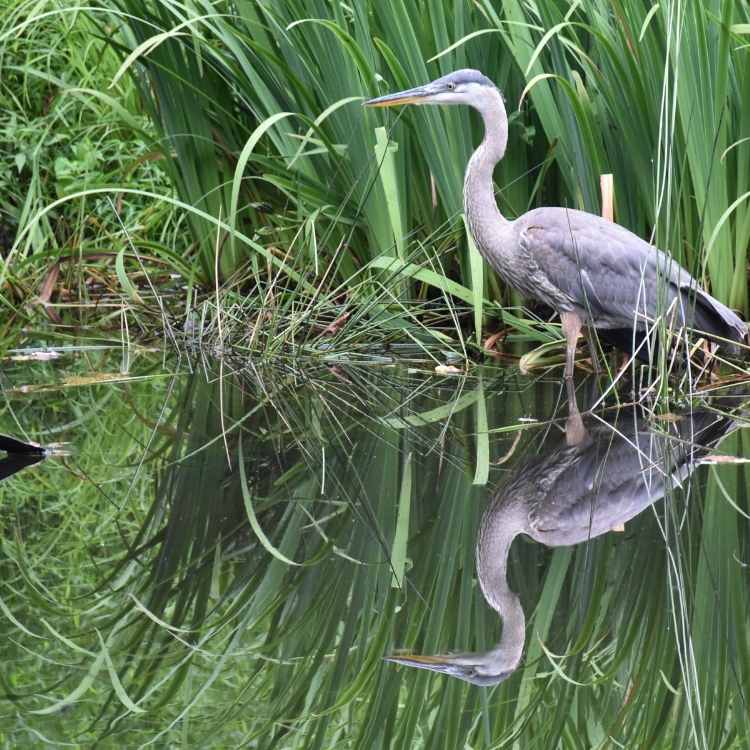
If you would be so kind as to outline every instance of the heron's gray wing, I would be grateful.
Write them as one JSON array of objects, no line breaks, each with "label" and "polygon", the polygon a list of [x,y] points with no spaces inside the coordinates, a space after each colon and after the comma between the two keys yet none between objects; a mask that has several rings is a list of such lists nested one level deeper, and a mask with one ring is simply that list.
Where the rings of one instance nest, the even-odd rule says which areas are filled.
[{"label": "heron's gray wing", "polygon": [[653,317],[657,309],[657,285],[664,279],[666,296],[662,304],[670,304],[682,288],[698,288],[697,282],[678,263],[625,228],[594,215],[575,210],[556,207],[536,209],[519,218],[515,223],[518,241],[534,268],[533,275],[542,292],[553,290],[579,308],[589,310],[594,321],[602,325],[631,325],[636,311]]},{"label": "heron's gray wing", "polygon": [[[718,316],[722,323],[724,330],[717,330],[716,333],[737,341],[741,342],[747,339],[748,333],[748,328],[746,323],[736,314],[732,310],[703,290],[694,285],[690,290],[695,292],[700,306],[707,310],[709,310],[714,317]],[[696,326],[701,330],[712,332],[713,328],[698,320]]]}]

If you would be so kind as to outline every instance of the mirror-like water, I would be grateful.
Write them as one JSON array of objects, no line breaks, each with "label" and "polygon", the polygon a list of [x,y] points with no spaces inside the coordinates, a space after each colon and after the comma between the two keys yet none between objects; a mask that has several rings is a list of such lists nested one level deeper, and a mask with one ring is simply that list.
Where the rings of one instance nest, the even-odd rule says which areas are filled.
[{"label": "mirror-like water", "polygon": [[[66,443],[69,452],[8,475],[0,485],[3,552],[0,597],[3,661],[0,735],[7,746],[331,747],[741,747],[748,737],[746,686],[749,682],[747,470],[733,458],[745,455],[743,395],[723,393],[668,411],[606,403],[587,418],[583,435],[566,425],[566,395],[562,383],[489,368],[467,376],[436,374],[434,362],[276,363],[273,367],[164,361],[154,352],[138,352],[123,370],[122,352],[105,349],[69,354],[56,362],[17,362],[5,370],[1,433],[44,445]],[[597,395],[590,382],[578,386],[582,408]]]}]

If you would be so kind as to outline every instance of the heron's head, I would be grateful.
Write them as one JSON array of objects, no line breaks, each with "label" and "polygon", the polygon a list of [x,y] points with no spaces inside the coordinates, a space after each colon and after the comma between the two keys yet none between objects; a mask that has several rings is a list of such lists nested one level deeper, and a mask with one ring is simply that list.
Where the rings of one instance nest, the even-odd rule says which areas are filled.
[{"label": "heron's head", "polygon": [[481,111],[491,102],[495,102],[501,97],[499,91],[490,79],[477,70],[463,69],[444,76],[422,86],[386,95],[365,101],[363,106],[374,107],[388,107],[406,104],[469,105]]},{"label": "heron's head", "polygon": [[386,657],[386,661],[399,664],[449,675],[478,686],[488,686],[497,684],[508,678],[517,669],[518,663],[510,664],[497,651],[481,652],[439,655],[422,655],[406,653],[398,654]]}]

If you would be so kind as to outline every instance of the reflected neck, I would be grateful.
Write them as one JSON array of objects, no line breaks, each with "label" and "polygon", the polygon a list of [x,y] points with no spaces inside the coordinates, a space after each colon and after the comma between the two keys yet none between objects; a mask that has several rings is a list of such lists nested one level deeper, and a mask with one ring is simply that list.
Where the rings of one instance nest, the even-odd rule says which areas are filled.
[{"label": "reflected neck", "polygon": [[516,668],[522,656],[525,639],[525,616],[518,596],[510,590],[507,580],[508,557],[513,540],[525,530],[527,514],[524,504],[512,502],[498,506],[494,503],[488,508],[482,519],[476,553],[478,578],[485,600],[499,615],[503,621],[502,636],[497,646],[490,652],[496,657],[492,660],[509,670]]}]

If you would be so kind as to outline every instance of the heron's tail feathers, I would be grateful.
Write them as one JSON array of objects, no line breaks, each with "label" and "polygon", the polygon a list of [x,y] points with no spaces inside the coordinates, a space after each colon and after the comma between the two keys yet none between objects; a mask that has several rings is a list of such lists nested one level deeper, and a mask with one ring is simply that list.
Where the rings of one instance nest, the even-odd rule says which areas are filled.
[{"label": "heron's tail feathers", "polygon": [[[748,326],[742,319],[729,308],[706,292],[700,289],[694,289],[695,295],[693,302],[695,309],[693,327],[707,334],[715,336],[719,339],[725,339],[738,344],[748,344]],[[719,341],[720,345],[731,356],[742,356],[742,347]]]}]

